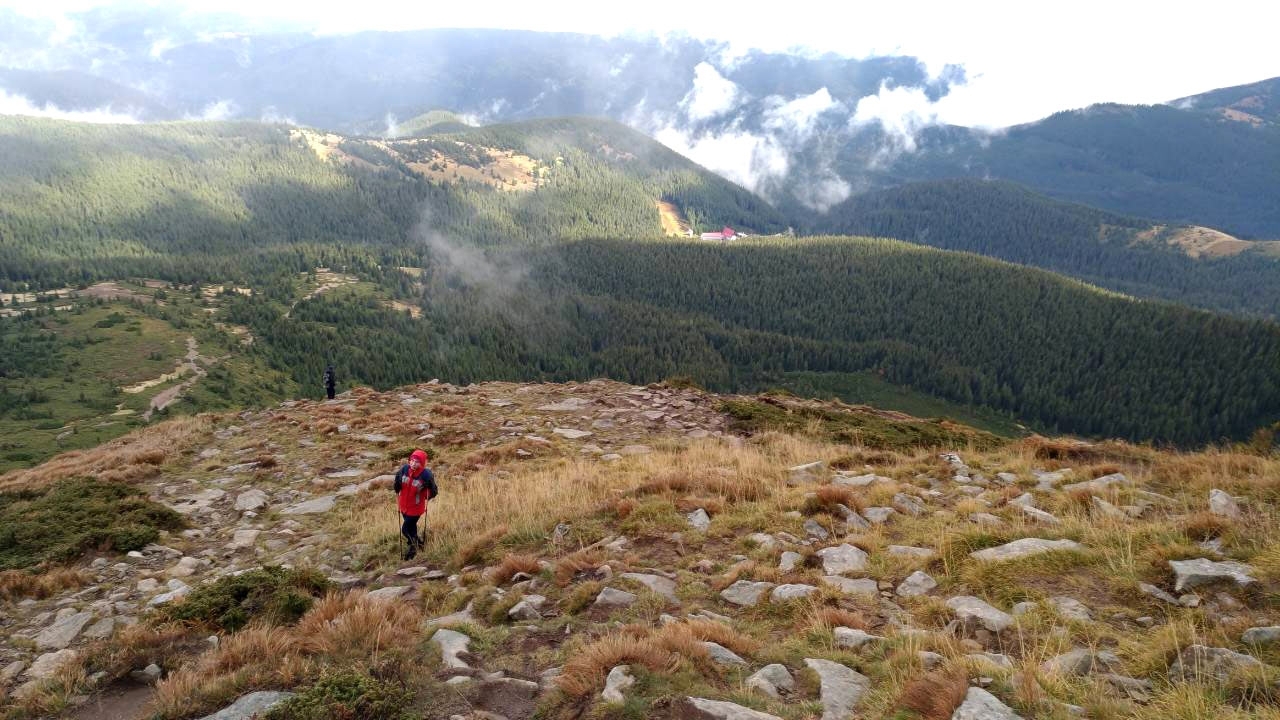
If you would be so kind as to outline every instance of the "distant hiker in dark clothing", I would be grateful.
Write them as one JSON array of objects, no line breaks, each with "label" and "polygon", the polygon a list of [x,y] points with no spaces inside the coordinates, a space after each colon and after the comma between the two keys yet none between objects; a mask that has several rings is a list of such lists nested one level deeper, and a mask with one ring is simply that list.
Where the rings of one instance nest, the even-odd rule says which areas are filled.
[{"label": "distant hiker in dark clothing", "polygon": [[329,364],[324,371],[323,380],[325,386],[328,399],[330,400],[334,399],[335,395],[336,376],[332,364]]},{"label": "distant hiker in dark clothing", "polygon": [[393,487],[398,496],[398,509],[403,519],[401,534],[408,540],[408,548],[405,552],[404,559],[408,560],[413,558],[423,543],[418,534],[417,523],[420,517],[425,514],[428,501],[438,496],[438,489],[432,471],[426,467],[427,453],[420,449],[415,449],[410,456],[409,461],[396,474]]}]

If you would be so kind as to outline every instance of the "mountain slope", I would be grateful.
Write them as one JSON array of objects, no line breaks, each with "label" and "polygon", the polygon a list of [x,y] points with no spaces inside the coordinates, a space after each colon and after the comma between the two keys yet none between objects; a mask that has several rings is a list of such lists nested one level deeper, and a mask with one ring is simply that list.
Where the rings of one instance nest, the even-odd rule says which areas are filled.
[{"label": "mountain slope", "polygon": [[1229,312],[1280,317],[1280,262],[1259,244],[1233,240],[1206,229],[1153,226],[1151,222],[1054,200],[1007,182],[963,179],[915,183],[855,196],[810,221],[815,232],[891,237],[942,248],[972,252],[1070,275],[1118,291]]}]

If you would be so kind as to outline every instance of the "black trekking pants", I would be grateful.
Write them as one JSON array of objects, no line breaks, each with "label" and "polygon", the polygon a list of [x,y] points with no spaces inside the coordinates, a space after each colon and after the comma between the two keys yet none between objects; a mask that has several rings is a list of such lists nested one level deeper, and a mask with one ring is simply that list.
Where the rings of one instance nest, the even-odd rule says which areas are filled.
[{"label": "black trekking pants", "polygon": [[417,525],[420,515],[409,515],[401,513],[403,520],[401,534],[407,538],[411,547],[421,546],[422,542],[418,535]]}]

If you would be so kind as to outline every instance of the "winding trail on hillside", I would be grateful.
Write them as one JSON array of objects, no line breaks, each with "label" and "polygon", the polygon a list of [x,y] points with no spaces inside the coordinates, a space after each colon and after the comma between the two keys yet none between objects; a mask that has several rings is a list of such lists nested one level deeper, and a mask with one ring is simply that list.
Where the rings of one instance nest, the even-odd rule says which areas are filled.
[{"label": "winding trail on hillside", "polygon": [[182,393],[196,382],[207,374],[205,369],[196,362],[199,358],[210,364],[215,360],[202,357],[199,353],[197,340],[191,336],[186,339],[188,350],[183,359],[187,363],[181,367],[193,374],[188,380],[160,392],[151,399],[149,408],[143,415],[144,420],[149,421],[154,412],[164,409],[180,398]]}]

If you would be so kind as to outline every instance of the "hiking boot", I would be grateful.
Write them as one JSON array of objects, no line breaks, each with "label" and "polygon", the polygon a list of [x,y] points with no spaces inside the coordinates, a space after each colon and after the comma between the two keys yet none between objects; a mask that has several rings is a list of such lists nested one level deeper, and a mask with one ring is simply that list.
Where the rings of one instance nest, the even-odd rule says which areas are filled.
[{"label": "hiking boot", "polygon": [[403,560],[407,561],[413,559],[416,555],[417,549],[414,544],[410,544],[410,545],[403,555]]}]

